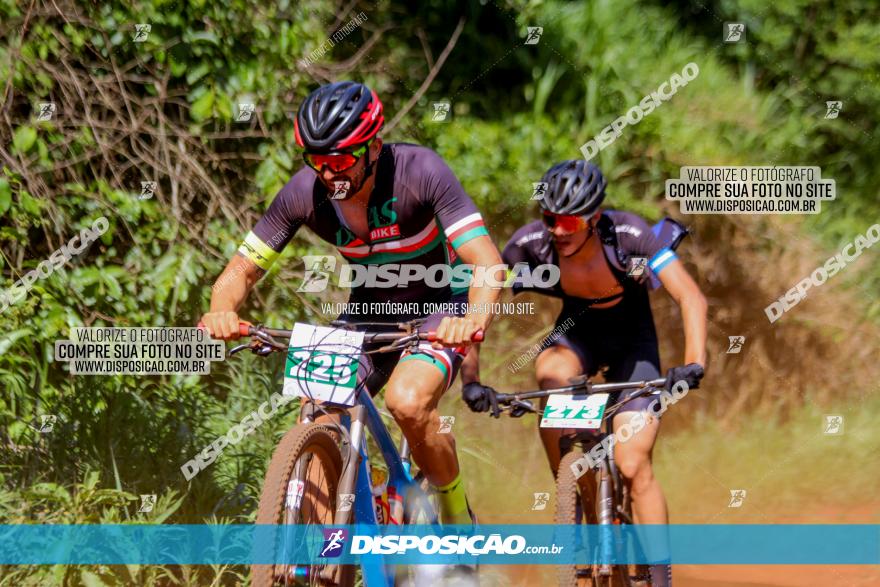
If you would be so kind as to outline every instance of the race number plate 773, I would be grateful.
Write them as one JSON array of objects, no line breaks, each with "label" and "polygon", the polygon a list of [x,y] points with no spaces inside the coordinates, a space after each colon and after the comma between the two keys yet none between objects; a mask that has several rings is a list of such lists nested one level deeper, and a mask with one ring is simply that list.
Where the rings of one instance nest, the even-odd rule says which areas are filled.
[{"label": "race number plate 773", "polygon": [[576,395],[558,394],[550,395],[541,420],[540,427],[545,428],[567,428],[596,429],[600,428],[609,394],[599,393],[587,395]]}]

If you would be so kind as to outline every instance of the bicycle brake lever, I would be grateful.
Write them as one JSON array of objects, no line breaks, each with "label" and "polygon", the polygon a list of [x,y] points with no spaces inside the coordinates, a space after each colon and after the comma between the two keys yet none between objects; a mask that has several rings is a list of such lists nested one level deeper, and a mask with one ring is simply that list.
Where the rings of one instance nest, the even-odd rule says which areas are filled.
[{"label": "bicycle brake lever", "polygon": [[490,405],[490,410],[491,416],[497,419],[500,417],[501,409],[498,404],[496,393],[491,388],[487,388],[487,393],[489,397]]},{"label": "bicycle brake lever", "polygon": [[253,350],[254,353],[260,356],[266,356],[272,353],[276,349],[271,346],[263,344],[265,345],[255,346]]},{"label": "bicycle brake lever", "polygon": [[511,409],[510,413],[511,417],[519,418],[523,415],[528,412],[534,413],[535,411],[533,404],[527,400],[515,400],[511,402]]},{"label": "bicycle brake lever", "polygon": [[236,346],[229,350],[228,355],[230,356],[235,354],[243,350],[250,348],[252,346],[249,344],[243,344]]}]

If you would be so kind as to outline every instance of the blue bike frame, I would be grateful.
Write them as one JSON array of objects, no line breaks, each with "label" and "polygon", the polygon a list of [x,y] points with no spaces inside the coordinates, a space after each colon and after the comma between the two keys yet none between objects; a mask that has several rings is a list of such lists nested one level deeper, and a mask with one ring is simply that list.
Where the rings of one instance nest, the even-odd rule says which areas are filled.
[{"label": "blue bike frame", "polygon": [[[342,416],[341,425],[349,431],[349,444],[347,454],[343,455],[344,460],[343,473],[338,487],[337,504],[339,494],[354,494],[353,522],[349,511],[336,511],[334,518],[334,525],[356,524],[359,534],[376,535],[380,533],[374,503],[370,474],[368,467],[369,457],[364,426],[376,443],[388,468],[388,485],[395,488],[404,501],[405,509],[408,502],[416,500],[422,504],[428,503],[427,497],[413,478],[410,471],[409,448],[404,438],[399,452],[392,438],[369,394],[362,390],[357,396],[357,404],[353,407],[325,403],[321,405],[346,410]],[[393,587],[395,579],[394,568],[385,564],[382,555],[364,555],[360,561],[365,587]],[[438,524],[437,514],[433,510],[424,512],[431,524]]]}]

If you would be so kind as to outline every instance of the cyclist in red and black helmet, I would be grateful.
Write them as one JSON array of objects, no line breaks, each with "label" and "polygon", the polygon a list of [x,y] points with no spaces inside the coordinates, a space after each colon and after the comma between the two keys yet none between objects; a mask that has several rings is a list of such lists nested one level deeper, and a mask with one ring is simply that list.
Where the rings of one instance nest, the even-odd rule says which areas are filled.
[{"label": "cyclist in red and black helmet", "polygon": [[[492,242],[478,210],[445,162],[433,150],[413,144],[384,144],[378,134],[384,122],[383,107],[376,93],[363,84],[348,81],[323,85],[307,97],[296,114],[295,135],[306,164],[285,185],[242,244],[213,289],[210,311],[202,320],[216,338],[232,339],[238,336],[238,310],[252,288],[303,225],[334,246],[348,264],[366,266],[372,275],[404,265],[433,266],[474,265],[474,273],[501,264],[500,254]],[[373,395],[384,387],[385,403],[411,445],[413,457],[438,492],[441,522],[459,524],[472,521],[451,433],[441,433],[437,402],[454,379],[464,356],[461,346],[469,344],[475,332],[488,328],[500,290],[489,286],[455,287],[455,283],[440,286],[426,278],[401,287],[363,285],[352,288],[350,302],[364,308],[395,303],[406,311],[340,316],[347,321],[401,322],[424,317],[423,330],[435,330],[441,345],[424,342],[416,351],[403,355],[392,353],[364,355],[359,376]],[[445,311],[409,313],[413,307],[444,304]],[[496,279],[503,282],[503,270],[495,269]]]},{"label": "cyclist in red and black helmet", "polygon": [[[384,123],[383,106],[376,93],[360,83],[347,81],[324,85],[309,95],[300,106],[295,122],[295,133],[297,145],[305,149],[306,163],[319,170],[324,162],[338,167],[330,170],[337,181],[340,176],[350,181],[349,195],[353,195],[372,174],[375,162],[366,146],[377,134]],[[354,178],[342,173],[345,162],[352,162],[345,155],[355,158],[365,154],[363,173]]]}]

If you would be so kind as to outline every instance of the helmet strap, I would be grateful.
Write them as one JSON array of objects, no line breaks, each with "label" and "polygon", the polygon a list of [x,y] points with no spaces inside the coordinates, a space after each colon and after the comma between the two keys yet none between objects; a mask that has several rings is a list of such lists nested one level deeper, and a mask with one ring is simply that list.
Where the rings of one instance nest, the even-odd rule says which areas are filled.
[{"label": "helmet strap", "polygon": [[358,192],[364,185],[373,173],[376,161],[370,161],[370,151],[368,147],[365,156],[366,160],[366,164],[364,170],[364,175],[360,183],[357,188],[352,190],[353,194],[354,193]]}]

